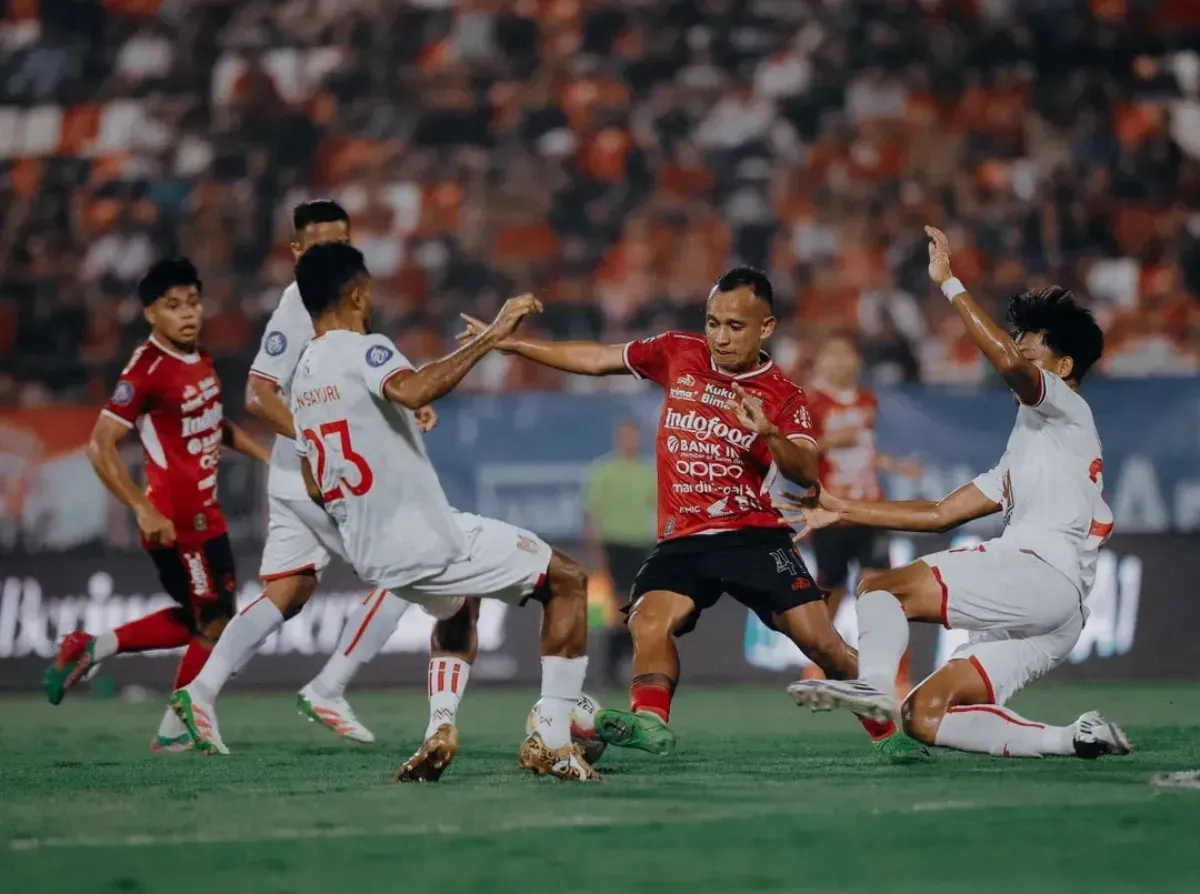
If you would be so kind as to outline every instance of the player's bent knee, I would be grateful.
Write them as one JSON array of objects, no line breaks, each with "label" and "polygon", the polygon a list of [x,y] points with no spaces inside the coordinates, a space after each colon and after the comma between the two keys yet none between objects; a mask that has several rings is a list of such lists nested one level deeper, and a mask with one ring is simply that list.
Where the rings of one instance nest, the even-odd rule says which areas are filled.
[{"label": "player's bent knee", "polygon": [[688,597],[672,593],[654,592],[642,595],[635,603],[630,613],[628,627],[635,644],[651,641],[670,639],[694,609],[694,603]]},{"label": "player's bent knee", "polygon": [[901,707],[901,715],[902,727],[907,735],[926,744],[935,744],[937,731],[943,717],[950,706],[950,698],[936,686],[924,686],[915,690],[906,698]]}]

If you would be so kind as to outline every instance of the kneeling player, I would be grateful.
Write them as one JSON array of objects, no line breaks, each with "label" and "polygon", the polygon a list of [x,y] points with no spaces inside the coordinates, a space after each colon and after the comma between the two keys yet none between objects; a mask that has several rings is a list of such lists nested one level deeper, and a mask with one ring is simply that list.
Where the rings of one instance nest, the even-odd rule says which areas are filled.
[{"label": "kneeling player", "polygon": [[[860,679],[851,681],[801,681],[788,688],[798,702],[820,710],[841,706],[876,719],[900,715],[909,734],[923,742],[965,751],[1016,757],[1125,755],[1131,748],[1123,731],[1094,711],[1083,714],[1074,724],[1061,727],[1032,722],[1002,707],[1016,692],[1066,659],[1084,626],[1099,551],[1112,529],[1112,514],[1103,500],[1101,446],[1090,408],[1077,389],[1082,378],[1103,351],[1103,335],[1093,317],[1065,290],[1055,287],[1014,297],[1007,312],[1016,340],[994,323],[951,274],[948,243],[943,233],[930,227],[930,274],[959,313],[974,341],[1014,391],[1020,407],[1006,450],[996,467],[937,502],[862,502],[821,495],[820,506],[803,512],[813,529],[841,522],[910,531],[941,531],[1004,510],[1004,534],[973,549],[957,549],[928,556],[905,567],[873,575],[860,583],[858,600]],[[919,685],[898,710],[891,684],[908,641],[910,619],[972,631],[970,639],[947,664]]]},{"label": "kneeling player", "polygon": [[[156,566],[163,590],[179,604],[96,636],[80,631],[67,635],[46,675],[46,693],[53,705],[95,664],[110,655],[186,647],[175,677],[175,686],[187,685],[199,671],[235,609],[235,569],[225,519],[217,501],[219,453],[223,444],[265,462],[268,453],[223,415],[220,384],[210,356],[196,345],[203,317],[200,280],[192,263],[180,258],[156,262],[137,287],[152,332],[146,342],[136,349],[99,417],[88,446],[88,457],[105,486],[135,513],[144,547]],[[148,486],[143,495],[122,462],[116,445],[136,427],[142,442]],[[191,740],[169,709],[151,745],[154,750],[184,750]]]},{"label": "kneeling player", "polygon": [[[623,345],[547,341],[514,335],[501,348],[560,370],[589,375],[624,373],[654,381],[666,391],[656,448],[659,488],[659,541],[640,571],[633,587],[628,623],[635,644],[630,712],[607,709],[597,715],[597,734],[608,743],[666,755],[676,742],[667,723],[680,672],[676,638],[692,630],[699,616],[727,593],[753,611],[769,627],[783,632],[832,679],[850,679],[858,674],[856,654],[834,630],[825,604],[791,539],[788,527],[772,503],[770,489],[778,474],[805,487],[816,482],[819,459],[803,391],[785,376],[762,349],[774,328],[772,285],[762,272],[738,267],[720,278],[708,298],[705,335],[671,332]],[[914,742],[894,735],[895,724],[865,720],[863,725],[885,753],[913,752]],[[479,321],[466,318],[475,338],[484,329]]]},{"label": "kneeling player", "polygon": [[[293,409],[305,473],[337,525],[349,558],[360,578],[446,618],[458,612],[468,594],[520,603],[532,598],[544,603],[542,707],[538,728],[522,743],[518,764],[538,774],[573,780],[599,779],[570,738],[571,714],[586,672],[586,576],[579,565],[533,535],[498,521],[453,511],[446,500],[411,412],[451,391],[470,369],[539,305],[530,297],[508,301],[490,330],[447,357],[415,370],[386,337],[365,334],[370,310],[370,282],[361,253],[347,244],[331,243],[308,248],[295,267],[300,296],[313,319],[316,334],[300,359],[292,388]],[[202,718],[212,716],[212,693],[203,674],[192,685],[176,692],[171,702],[203,751],[225,751],[213,728],[206,732]],[[259,603],[248,608],[237,621],[266,635],[283,621],[277,609],[257,610]],[[434,743],[432,759],[443,768],[457,744]]]}]

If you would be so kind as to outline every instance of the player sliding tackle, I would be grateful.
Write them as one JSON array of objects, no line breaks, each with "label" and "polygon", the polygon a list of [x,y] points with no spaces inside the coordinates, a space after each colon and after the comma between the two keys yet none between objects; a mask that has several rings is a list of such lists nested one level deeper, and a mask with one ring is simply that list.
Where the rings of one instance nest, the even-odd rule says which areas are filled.
[{"label": "player sliding tackle", "polygon": [[[634,645],[631,711],[604,710],[597,714],[597,734],[608,743],[665,755],[673,749],[676,738],[668,725],[672,699],[681,673],[675,639],[693,629],[701,613],[727,593],[756,613],[769,628],[782,631],[832,679],[854,678],[858,673],[856,654],[835,632],[821,595],[790,538],[790,531],[771,501],[770,488],[777,473],[804,487],[816,483],[819,457],[804,396],[762,350],[774,327],[772,285],[762,272],[737,267],[720,278],[708,296],[705,335],[674,331],[623,345],[571,342],[557,343],[515,335],[500,343],[502,349],[557,369],[584,375],[629,374],[654,381],[666,391],[657,440],[659,541],[636,578],[627,612]],[[886,754],[910,753],[919,746],[896,732],[895,724],[864,719],[863,725]],[[488,327],[467,316],[468,338],[480,338]]]},{"label": "player sliding tackle", "polygon": [[[1078,391],[1080,381],[1103,352],[1103,335],[1089,311],[1077,305],[1070,292],[1056,286],[1013,297],[1007,313],[1016,339],[992,321],[951,272],[949,242],[943,232],[929,226],[929,274],[961,316],[971,337],[1015,393],[1020,408],[1006,449],[997,466],[939,501],[853,501],[821,494],[819,506],[806,505],[801,515],[811,531],[840,522],[899,530],[938,532],[1002,511],[1006,514],[1003,535],[973,548],[931,554],[904,567],[865,578],[858,588],[860,675],[856,681],[801,681],[788,688],[797,702],[821,710],[844,706],[860,716],[882,719],[900,715],[906,732],[923,742],[964,751],[1016,757],[1121,755],[1131,750],[1123,730],[1091,711],[1067,727],[1031,722],[1002,706],[1020,689],[1062,662],[1074,647],[1088,615],[1086,601],[1094,581],[1098,552],[1112,530],[1112,514],[1103,499],[1101,447],[1090,408]],[[897,707],[891,684],[908,642],[910,619],[971,631],[968,642]]]},{"label": "player sliding tackle", "polygon": [[[360,252],[345,243],[332,242],[309,247],[296,265],[296,285],[316,331],[299,361],[290,391],[304,479],[336,522],[349,561],[362,580],[445,619],[457,615],[469,594],[519,603],[532,599],[543,603],[541,709],[536,730],[520,745],[519,765],[536,773],[571,780],[599,779],[570,737],[571,712],[582,690],[586,667],[586,576],[579,565],[532,534],[495,520],[455,511],[449,506],[428,456],[413,412],[451,391],[480,359],[515,330],[523,318],[541,308],[530,296],[507,301],[492,326],[455,352],[416,371],[384,336],[366,334],[371,308],[371,283]],[[171,703],[202,751],[224,751],[212,733],[213,699],[222,682],[209,663],[208,672],[174,695]],[[252,647],[284,622],[279,610],[261,598],[235,619],[226,633]],[[238,658],[227,651],[213,651],[225,678]],[[442,770],[458,746],[455,741],[442,743],[437,759]]]}]

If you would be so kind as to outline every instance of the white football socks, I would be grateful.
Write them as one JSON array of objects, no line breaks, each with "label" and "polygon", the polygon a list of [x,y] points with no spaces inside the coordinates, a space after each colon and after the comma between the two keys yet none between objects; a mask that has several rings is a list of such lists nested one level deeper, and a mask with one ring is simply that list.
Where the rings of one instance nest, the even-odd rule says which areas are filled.
[{"label": "white football socks", "polygon": [[586,656],[571,658],[542,656],[541,706],[535,728],[548,748],[557,749],[569,745],[572,713],[582,691],[588,660]]},{"label": "white football socks", "polygon": [[935,739],[937,745],[963,751],[1009,757],[1040,757],[1048,755],[1074,756],[1074,727],[1049,726],[1027,720],[1007,709],[992,705],[957,706],[948,710],[941,720]]},{"label": "white football socks", "polygon": [[284,624],[284,618],[276,606],[267,598],[261,597],[230,621],[209,656],[203,668],[188,688],[192,688],[202,697],[210,702],[214,702],[231,674],[241,669],[266,638]]},{"label": "white football socks", "polygon": [[902,606],[893,595],[885,591],[869,591],[857,599],[859,671],[859,677],[884,693],[894,693],[899,666],[908,645],[909,625]]},{"label": "white football socks", "polygon": [[393,633],[410,604],[386,590],[375,589],[371,591],[361,605],[356,608],[347,621],[336,649],[311,685],[318,694],[329,699],[342,699],[346,687],[360,667],[371,661],[381,650]]},{"label": "white football socks", "polygon": [[457,710],[469,678],[471,665],[460,659],[452,657],[436,657],[430,659],[428,676],[429,720],[425,735],[426,739],[442,725],[455,726]]},{"label": "white football socks", "polygon": [[96,635],[92,649],[93,659],[98,662],[114,655],[118,652],[119,644],[115,632],[110,631]]}]

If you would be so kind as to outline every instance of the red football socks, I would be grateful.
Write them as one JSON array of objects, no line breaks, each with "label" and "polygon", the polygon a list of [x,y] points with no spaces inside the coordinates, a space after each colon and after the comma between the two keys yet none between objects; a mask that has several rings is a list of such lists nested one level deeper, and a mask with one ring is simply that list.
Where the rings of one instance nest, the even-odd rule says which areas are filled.
[{"label": "red football socks", "polygon": [[174,607],[161,610],[116,628],[113,632],[117,638],[117,653],[133,653],[152,650],[177,648],[187,645],[192,639],[192,633],[186,621],[186,614],[182,608]]},{"label": "red football socks", "polygon": [[191,640],[178,665],[173,689],[178,690],[192,682],[204,666],[212,650],[212,645],[203,640],[197,638]]},{"label": "red football socks", "polygon": [[669,720],[672,697],[671,688],[666,683],[652,682],[635,682],[630,686],[631,708],[632,713],[646,712],[653,713],[666,724]]},{"label": "red football socks", "polygon": [[882,722],[866,717],[858,717],[858,720],[873,742],[879,742],[892,736],[897,732],[897,728],[894,722],[890,720]]}]

